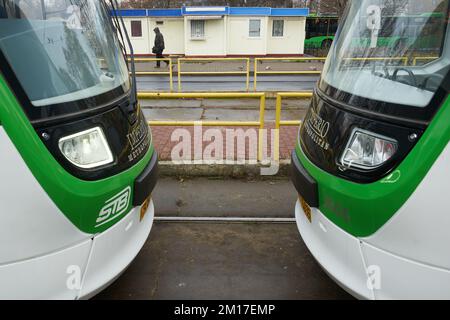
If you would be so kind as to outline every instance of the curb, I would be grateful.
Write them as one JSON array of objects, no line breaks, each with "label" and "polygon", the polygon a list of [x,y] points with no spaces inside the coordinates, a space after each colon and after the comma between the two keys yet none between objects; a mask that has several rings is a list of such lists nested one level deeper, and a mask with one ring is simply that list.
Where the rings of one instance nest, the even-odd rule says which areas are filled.
[{"label": "curb", "polygon": [[269,176],[261,175],[261,170],[266,167],[259,164],[213,164],[215,165],[207,164],[175,164],[170,161],[159,161],[159,174],[163,177],[212,177],[235,178],[261,178],[261,179],[277,177],[289,177],[291,160],[281,160],[279,164],[279,169],[276,175]]}]

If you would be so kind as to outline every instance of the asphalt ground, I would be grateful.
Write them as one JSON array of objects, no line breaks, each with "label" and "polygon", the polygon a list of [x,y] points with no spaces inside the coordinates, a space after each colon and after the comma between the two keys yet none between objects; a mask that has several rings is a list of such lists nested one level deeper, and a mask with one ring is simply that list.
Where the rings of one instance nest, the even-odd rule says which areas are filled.
[{"label": "asphalt ground", "polygon": [[[246,80],[245,76],[182,76],[182,91],[186,92],[207,91],[205,92],[226,91],[246,91]],[[313,90],[316,84],[319,79],[319,75],[262,75],[258,77],[257,86],[257,90],[261,92],[302,91],[309,91]],[[153,76],[137,76],[137,87],[138,91],[170,91],[169,75],[155,75]],[[175,76],[173,80],[174,91],[178,90],[177,76]],[[253,76],[250,79],[250,91],[253,91]]]},{"label": "asphalt ground", "polygon": [[[204,299],[283,299],[287,300],[308,299],[353,299],[334,283],[324,272],[311,255],[300,237],[295,223],[228,223],[156,222],[148,240],[139,255],[119,279],[95,298],[100,299],[179,299],[183,300]],[[295,191],[288,179],[275,179],[270,181],[252,180],[226,180],[206,178],[188,180],[169,178],[163,178],[159,182],[154,194],[154,199],[157,217],[251,217],[294,218]]]}]

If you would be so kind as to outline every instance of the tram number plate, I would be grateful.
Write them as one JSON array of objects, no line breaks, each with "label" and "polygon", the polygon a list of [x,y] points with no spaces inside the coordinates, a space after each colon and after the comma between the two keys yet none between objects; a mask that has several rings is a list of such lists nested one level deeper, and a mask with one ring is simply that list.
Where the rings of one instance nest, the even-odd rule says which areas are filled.
[{"label": "tram number plate", "polygon": [[310,223],[312,223],[312,212],[311,208],[304,199],[300,196],[299,197],[300,203],[304,213]]},{"label": "tram number plate", "polygon": [[140,221],[142,222],[147,212],[150,205],[151,199],[151,197],[148,197],[144,202],[141,207],[140,212]]}]

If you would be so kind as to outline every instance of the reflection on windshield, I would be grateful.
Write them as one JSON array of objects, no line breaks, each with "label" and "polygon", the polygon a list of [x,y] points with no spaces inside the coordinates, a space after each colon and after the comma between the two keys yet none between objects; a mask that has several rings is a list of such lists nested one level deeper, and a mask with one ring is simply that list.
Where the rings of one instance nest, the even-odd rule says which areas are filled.
[{"label": "reflection on windshield", "polygon": [[127,67],[116,37],[109,21],[109,14],[102,1],[70,0],[2,0],[0,4],[0,49],[6,57],[34,106],[44,106],[85,99],[103,94],[121,86],[126,92],[129,88],[129,77]]},{"label": "reflection on windshield", "polygon": [[385,101],[391,103],[423,107],[429,104],[434,94],[438,89],[449,69],[450,47],[448,32],[448,20],[449,0],[430,1],[414,0],[401,0],[397,1],[383,0],[364,0],[353,2],[340,32],[332,49],[324,71],[323,81],[342,91],[373,100]]}]

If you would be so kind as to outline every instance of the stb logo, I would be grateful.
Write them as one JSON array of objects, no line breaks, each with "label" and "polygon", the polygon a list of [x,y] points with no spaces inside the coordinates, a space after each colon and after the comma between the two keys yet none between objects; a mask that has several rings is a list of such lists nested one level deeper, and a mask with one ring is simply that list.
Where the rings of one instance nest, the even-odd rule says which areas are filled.
[{"label": "stb logo", "polygon": [[106,201],[105,206],[101,210],[96,222],[96,228],[101,226],[115,219],[125,212],[129,205],[130,200],[131,196],[131,189],[132,188],[128,187],[112,198]]}]

